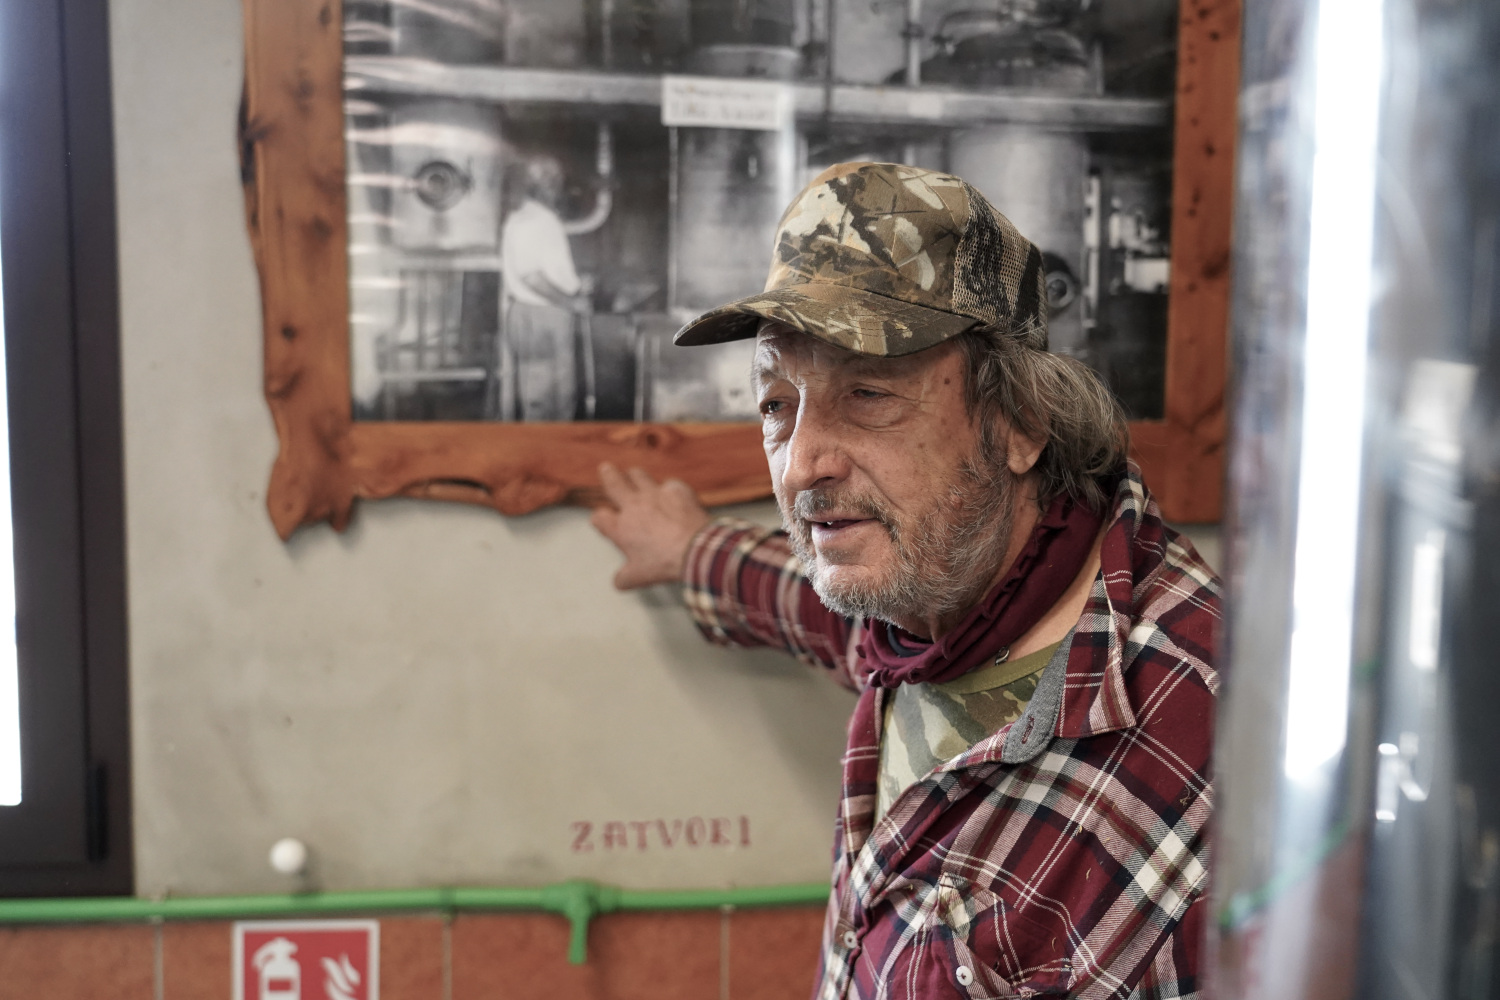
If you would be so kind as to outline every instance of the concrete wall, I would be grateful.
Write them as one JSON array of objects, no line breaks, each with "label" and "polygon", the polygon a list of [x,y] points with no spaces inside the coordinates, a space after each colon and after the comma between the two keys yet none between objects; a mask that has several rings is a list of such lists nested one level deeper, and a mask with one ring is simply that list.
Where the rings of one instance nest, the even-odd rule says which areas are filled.
[{"label": "concrete wall", "polygon": [[[276,441],[260,392],[259,298],[241,212],[233,134],[243,58],[239,0],[117,0],[111,5],[120,221],[138,891],[144,895],[267,891],[291,887],[267,867],[266,850],[279,836],[300,836],[314,849],[314,880],[327,888],[537,882],[578,875],[639,887],[772,883],[825,878],[848,695],[780,656],[717,651],[700,642],[669,594],[620,595],[608,585],[617,557],[573,509],[508,520],[480,509],[397,501],[363,507],[345,536],[314,527],[282,545],[265,516],[263,489]],[[693,817],[722,818],[725,845],[686,843]],[[603,823],[650,823],[625,829],[628,845],[605,848]],[[578,822],[593,823],[592,851],[572,850]],[[654,820],[683,830],[669,850]],[[742,846],[739,816],[749,819],[750,846]]]}]

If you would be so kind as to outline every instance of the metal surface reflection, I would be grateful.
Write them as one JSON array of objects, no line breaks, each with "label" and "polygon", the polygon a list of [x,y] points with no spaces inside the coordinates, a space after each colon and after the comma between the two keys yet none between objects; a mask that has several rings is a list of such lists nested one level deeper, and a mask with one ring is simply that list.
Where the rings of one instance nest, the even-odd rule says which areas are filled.
[{"label": "metal surface reflection", "polygon": [[1217,766],[1221,797],[1216,846],[1215,995],[1222,998],[1489,998],[1500,994],[1493,969],[1500,874],[1500,729],[1491,718],[1500,699],[1500,579],[1500,334],[1495,267],[1500,231],[1500,4],[1478,0],[1263,0],[1247,3],[1235,268],[1236,418],[1229,559],[1232,600]]}]

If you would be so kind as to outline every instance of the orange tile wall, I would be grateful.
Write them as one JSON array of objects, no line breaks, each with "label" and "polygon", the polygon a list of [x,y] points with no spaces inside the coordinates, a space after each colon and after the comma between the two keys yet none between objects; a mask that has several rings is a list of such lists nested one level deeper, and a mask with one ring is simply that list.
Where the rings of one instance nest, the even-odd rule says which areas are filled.
[{"label": "orange tile wall", "polygon": [[[380,920],[380,1000],[699,1000],[807,1000],[817,965],[822,908],[793,907],[760,910],[614,914],[596,919],[590,927],[589,962],[582,967],[567,964],[568,925],[559,917],[541,914],[462,914],[447,922],[438,916],[394,917]],[[151,926],[134,924],[0,928],[0,1000],[230,1000],[231,923],[227,922],[172,923]]]}]

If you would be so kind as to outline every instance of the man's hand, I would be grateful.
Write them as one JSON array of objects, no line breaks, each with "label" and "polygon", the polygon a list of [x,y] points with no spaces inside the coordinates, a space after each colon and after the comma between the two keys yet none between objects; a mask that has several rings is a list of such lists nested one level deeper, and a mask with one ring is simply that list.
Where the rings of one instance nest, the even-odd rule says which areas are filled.
[{"label": "man's hand", "polygon": [[592,525],[620,549],[627,560],[614,577],[614,586],[623,590],[680,580],[689,544],[694,536],[711,518],[699,503],[691,487],[677,479],[659,483],[643,470],[635,468],[624,474],[608,462],[599,467],[603,490],[611,505],[596,508],[590,518]]}]

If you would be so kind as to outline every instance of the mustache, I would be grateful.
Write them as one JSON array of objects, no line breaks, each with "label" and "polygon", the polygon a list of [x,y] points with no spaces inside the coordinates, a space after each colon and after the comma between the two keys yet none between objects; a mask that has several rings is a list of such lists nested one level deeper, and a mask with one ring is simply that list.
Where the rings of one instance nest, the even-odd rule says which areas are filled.
[{"label": "mustache", "polygon": [[893,527],[894,518],[887,506],[871,496],[844,491],[817,489],[801,491],[793,498],[792,509],[799,521],[814,521],[827,519],[822,516],[835,509],[843,514],[850,514],[878,521],[889,529]]}]

